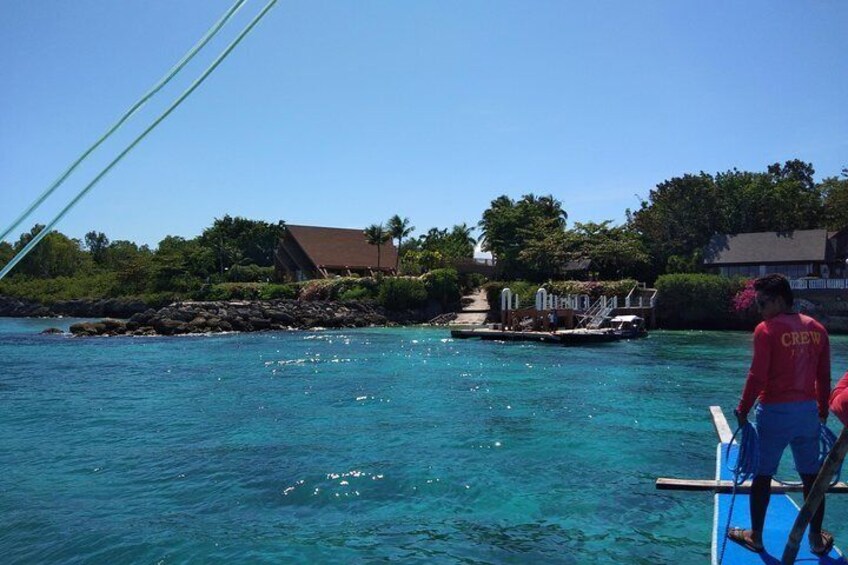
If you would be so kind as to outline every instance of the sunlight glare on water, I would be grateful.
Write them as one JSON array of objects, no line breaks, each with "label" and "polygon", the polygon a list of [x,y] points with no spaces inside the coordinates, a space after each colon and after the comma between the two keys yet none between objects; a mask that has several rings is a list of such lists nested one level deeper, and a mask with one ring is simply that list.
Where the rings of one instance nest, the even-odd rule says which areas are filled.
[{"label": "sunlight glare on water", "polygon": [[[716,440],[706,407],[719,403],[729,413],[741,389],[749,358],[750,336],[744,333],[658,332],[643,340],[582,348],[453,340],[444,329],[402,328],[244,334],[182,338],[76,338],[36,334],[41,327],[69,325],[70,320],[0,321],[0,438],[0,510],[4,518],[0,549],[11,562],[345,562],[389,559],[417,562],[701,563],[709,558],[713,508],[710,494],[655,491],[656,476],[713,478]],[[828,522],[838,538],[848,539],[848,506],[838,499],[830,505]],[[834,376],[848,368],[848,338],[833,337]]]}]

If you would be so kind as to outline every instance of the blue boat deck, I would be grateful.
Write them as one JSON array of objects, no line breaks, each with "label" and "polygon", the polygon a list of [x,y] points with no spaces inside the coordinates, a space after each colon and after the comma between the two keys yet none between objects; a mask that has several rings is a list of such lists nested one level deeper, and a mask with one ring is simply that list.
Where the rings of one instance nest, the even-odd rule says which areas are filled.
[{"label": "blue boat deck", "polygon": [[[765,551],[758,554],[750,551],[731,541],[727,542],[723,560],[719,560],[724,540],[732,496],[731,494],[715,494],[715,503],[712,552],[712,563],[730,565],[757,564],[779,564],[790,532],[798,513],[799,508],[789,496],[784,494],[772,494],[767,514],[763,536]],[[848,564],[838,549],[834,548],[827,556],[819,557],[810,552],[806,531],[795,563]],[[732,517],[731,526],[750,528],[749,498],[748,494],[737,494]],[[728,443],[719,443],[717,449],[717,460],[716,479],[733,480],[732,472],[728,468],[726,457]],[[731,467],[735,461],[738,453],[738,445],[732,444],[730,454]],[[823,526],[827,529],[827,515]]]}]

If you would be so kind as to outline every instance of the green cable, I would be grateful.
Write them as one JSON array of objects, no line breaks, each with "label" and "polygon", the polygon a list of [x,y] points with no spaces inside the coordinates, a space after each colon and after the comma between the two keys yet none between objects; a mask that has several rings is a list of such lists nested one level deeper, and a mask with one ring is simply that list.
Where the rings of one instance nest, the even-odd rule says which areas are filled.
[{"label": "green cable", "polygon": [[62,184],[70,175],[86,158],[115,132],[151,98],[165,86],[220,30],[239,10],[246,0],[237,0],[234,4],[206,33],[160,81],[146,93],[116,122],[93,144],[74,161],[0,236],[0,242],[4,239],[14,230]]},{"label": "green cable", "polygon": [[0,272],[0,280],[41,241],[66,214],[125,156],[145,137],[163,121],[174,110],[208,77],[279,0],[270,0],[260,12],[197,79],[146,129],[137,137],[84,188],[68,203],[56,217],[37,234],[33,238]]}]

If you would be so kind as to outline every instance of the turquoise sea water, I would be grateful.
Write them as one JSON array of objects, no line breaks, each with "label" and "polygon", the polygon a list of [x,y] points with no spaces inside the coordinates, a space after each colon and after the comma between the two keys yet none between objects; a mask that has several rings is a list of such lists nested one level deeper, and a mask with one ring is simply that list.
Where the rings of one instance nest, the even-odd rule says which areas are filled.
[{"label": "turquoise sea water", "polygon": [[[706,407],[720,403],[729,414],[741,388],[749,358],[750,336],[744,333],[658,332],[643,340],[581,348],[450,340],[447,330],[413,328],[243,334],[178,338],[76,338],[36,335],[41,327],[70,325],[71,320],[0,320],[0,556],[13,563],[253,563],[401,561],[407,563],[704,563],[709,557],[713,507],[711,494],[658,492],[652,483],[657,476],[713,478],[716,440]],[[839,539],[848,542],[848,499],[832,498],[827,523]],[[833,337],[834,379],[848,368],[848,337]]]}]

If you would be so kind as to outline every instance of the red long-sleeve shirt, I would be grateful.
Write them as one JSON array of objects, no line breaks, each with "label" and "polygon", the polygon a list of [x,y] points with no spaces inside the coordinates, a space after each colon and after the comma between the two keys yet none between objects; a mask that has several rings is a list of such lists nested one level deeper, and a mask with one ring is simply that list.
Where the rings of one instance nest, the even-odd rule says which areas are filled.
[{"label": "red long-sleeve shirt", "polygon": [[753,358],[741,399],[737,409],[742,416],[747,414],[757,399],[764,404],[816,400],[820,417],[826,417],[828,413],[828,401],[830,394],[830,352],[828,335],[823,326],[812,318],[801,314],[783,314],[762,322],[754,330]]},{"label": "red long-sleeve shirt", "polygon": [[844,425],[848,426],[848,371],[846,373],[833,390],[830,399],[830,409],[840,420]]}]

